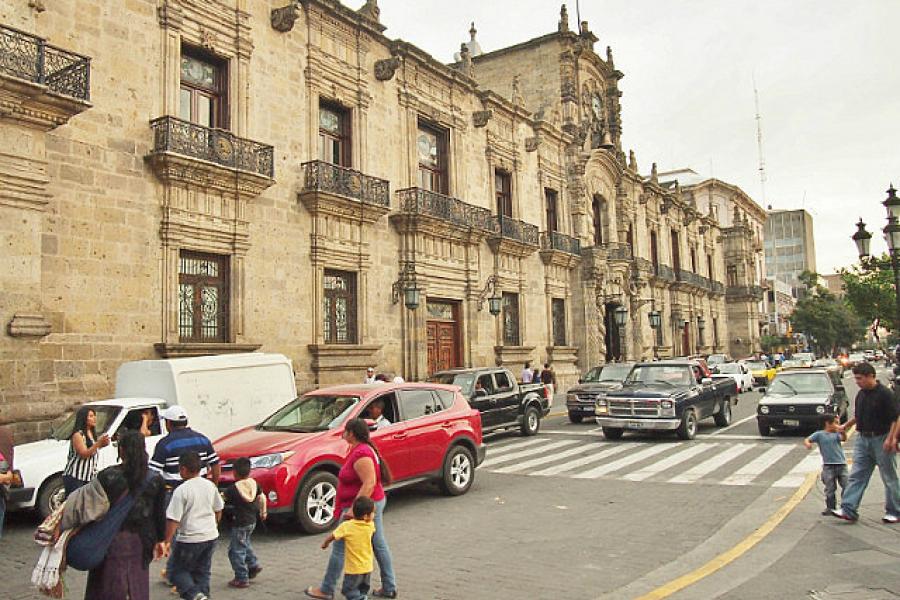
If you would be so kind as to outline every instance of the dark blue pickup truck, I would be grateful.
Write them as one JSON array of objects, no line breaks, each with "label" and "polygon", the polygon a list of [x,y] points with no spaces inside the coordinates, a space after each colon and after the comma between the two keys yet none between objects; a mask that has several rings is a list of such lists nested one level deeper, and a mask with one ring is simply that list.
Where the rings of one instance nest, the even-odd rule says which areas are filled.
[{"label": "dark blue pickup truck", "polygon": [[682,360],[641,363],[636,364],[626,378],[621,389],[609,392],[597,401],[595,412],[597,422],[602,428],[605,437],[609,439],[620,439],[625,430],[644,431],[675,431],[679,438],[689,440],[696,436],[699,421],[708,417],[713,417],[717,426],[723,427],[731,424],[732,406],[736,404],[738,395],[736,384],[732,379],[713,379],[704,365],[698,361]]}]

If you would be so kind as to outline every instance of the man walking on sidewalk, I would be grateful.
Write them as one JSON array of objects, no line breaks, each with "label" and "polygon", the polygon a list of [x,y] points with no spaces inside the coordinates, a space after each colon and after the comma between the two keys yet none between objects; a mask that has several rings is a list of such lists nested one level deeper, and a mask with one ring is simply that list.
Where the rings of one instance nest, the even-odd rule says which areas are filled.
[{"label": "man walking on sidewalk", "polygon": [[900,486],[897,475],[895,454],[897,429],[900,425],[900,408],[891,391],[877,381],[874,368],[869,362],[863,362],[853,367],[854,378],[860,389],[856,397],[854,418],[850,419],[840,430],[848,429],[856,423],[857,433],[854,445],[853,464],[847,488],[843,491],[841,508],[831,512],[837,517],[854,523],[858,518],[858,508],[875,467],[877,464],[885,490],[885,514],[882,520],[886,524],[900,523]]}]

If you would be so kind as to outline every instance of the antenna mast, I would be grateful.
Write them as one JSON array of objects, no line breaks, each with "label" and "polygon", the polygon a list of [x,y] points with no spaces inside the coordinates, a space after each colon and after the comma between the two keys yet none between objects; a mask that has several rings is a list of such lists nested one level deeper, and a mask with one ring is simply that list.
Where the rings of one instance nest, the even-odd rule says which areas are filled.
[{"label": "antenna mast", "polygon": [[579,36],[582,32],[581,27],[580,4],[579,0],[576,0],[576,16],[578,27]]},{"label": "antenna mast", "polygon": [[767,206],[766,191],[765,187],[766,181],[765,161],[763,151],[763,143],[760,108],[759,101],[759,96],[754,75],[753,82],[755,105],[755,118],[757,126],[758,159],[759,163],[758,169],[760,178],[762,202],[762,206]]}]

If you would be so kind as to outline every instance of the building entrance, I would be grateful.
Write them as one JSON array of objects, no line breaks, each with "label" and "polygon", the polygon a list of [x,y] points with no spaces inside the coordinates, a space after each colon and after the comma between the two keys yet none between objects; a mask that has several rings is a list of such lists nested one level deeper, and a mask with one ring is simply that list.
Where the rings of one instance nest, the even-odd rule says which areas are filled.
[{"label": "building entrance", "polygon": [[427,316],[427,348],[428,374],[461,366],[461,354],[459,312],[459,302],[428,299],[426,304]]}]

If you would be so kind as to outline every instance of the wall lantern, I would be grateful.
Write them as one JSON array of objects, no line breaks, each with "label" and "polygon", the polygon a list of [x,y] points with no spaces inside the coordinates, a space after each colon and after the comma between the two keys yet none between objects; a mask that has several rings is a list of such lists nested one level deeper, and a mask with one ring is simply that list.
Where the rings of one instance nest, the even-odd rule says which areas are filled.
[{"label": "wall lantern", "polygon": [[650,325],[652,329],[656,329],[660,328],[661,324],[661,313],[657,310],[652,310],[649,314]]},{"label": "wall lantern", "polygon": [[484,287],[479,295],[477,307],[480,312],[483,309],[485,301],[487,301],[490,314],[496,317],[501,313],[502,296],[499,290],[497,276],[492,274],[487,280]]},{"label": "wall lantern", "polygon": [[626,324],[627,320],[628,312],[626,308],[620,305],[614,311],[614,315],[615,321],[617,325],[621,330]]},{"label": "wall lantern", "polygon": [[407,262],[397,281],[392,284],[392,302],[397,305],[402,295],[404,306],[409,310],[415,310],[420,304],[420,298],[421,292],[416,283],[414,266]]}]

